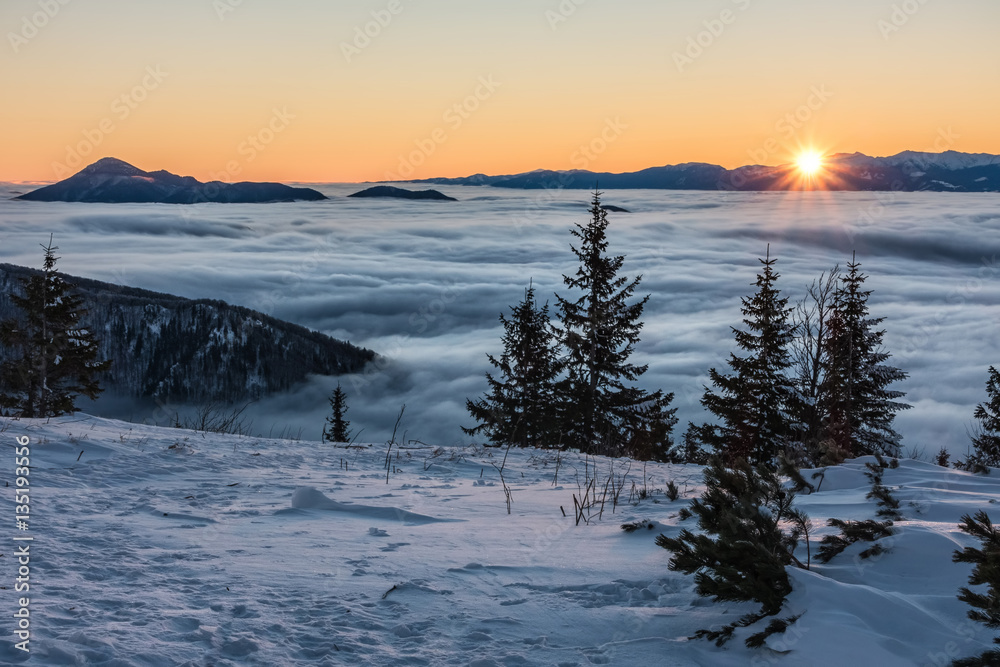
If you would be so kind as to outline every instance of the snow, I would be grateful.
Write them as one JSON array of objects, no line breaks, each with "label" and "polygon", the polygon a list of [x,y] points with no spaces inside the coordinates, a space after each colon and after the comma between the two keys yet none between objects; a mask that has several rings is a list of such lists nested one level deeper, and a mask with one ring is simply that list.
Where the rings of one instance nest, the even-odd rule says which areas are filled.
[{"label": "snow", "polygon": [[911,151],[905,151],[889,157],[877,158],[887,164],[902,167],[916,166],[925,168],[930,167],[937,167],[952,170],[958,170],[1000,164],[1000,156],[983,153],[965,153],[949,150],[939,153]]},{"label": "snow", "polygon": [[[573,496],[589,468],[607,476],[611,461],[537,450],[511,450],[503,473],[514,498],[509,516],[496,467],[503,452],[484,448],[393,447],[387,475],[385,444],[352,447],[219,435],[125,423],[78,414],[72,417],[10,422],[0,438],[31,438],[32,663],[51,665],[712,665],[935,665],[986,650],[994,633],[967,620],[956,590],[966,584],[971,566],[951,563],[952,550],[977,543],[956,528],[962,514],[993,508],[1000,486],[997,476],[976,476],[909,459],[885,473],[884,482],[900,500],[904,517],[897,534],[882,541],[889,551],[869,560],[858,559],[863,543],[808,571],[789,569],[793,587],[783,614],[802,613],[800,621],[757,651],[744,648],[745,629],[721,650],[708,641],[686,639],[699,629],[731,622],[754,606],[711,602],[695,595],[692,578],[668,570],[669,553],[653,544],[657,534],[678,535],[678,513],[700,490],[700,467],[633,463],[620,504],[587,524],[573,525]],[[798,498],[814,524],[813,556],[828,518],[873,518],[863,458],[827,470],[819,492]],[[26,657],[9,642],[0,643],[0,663],[16,664]],[[656,527],[625,534],[619,524],[645,518]],[[655,490],[646,500],[627,499],[631,484],[642,485]],[[662,492],[669,478],[682,489],[682,499],[671,503]],[[14,609],[9,553],[3,607]]]}]

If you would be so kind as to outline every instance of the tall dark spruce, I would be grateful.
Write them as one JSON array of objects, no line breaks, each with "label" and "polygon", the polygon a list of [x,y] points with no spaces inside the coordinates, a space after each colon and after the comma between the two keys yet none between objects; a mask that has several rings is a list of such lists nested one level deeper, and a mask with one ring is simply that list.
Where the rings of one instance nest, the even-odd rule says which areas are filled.
[{"label": "tall dark spruce", "polygon": [[557,295],[559,322],[557,334],[563,350],[566,375],[557,385],[562,425],[566,444],[590,453],[612,455],[628,454],[640,458],[663,459],[671,445],[670,434],[676,421],[675,410],[668,407],[674,396],[658,390],[651,393],[630,385],[646,372],[648,367],[630,362],[642,326],[641,317],[649,295],[631,302],[642,276],[631,279],[620,275],[625,256],[608,256],[607,213],[600,203],[600,192],[595,192],[590,210],[591,218],[587,224],[578,224],[570,232],[579,242],[570,247],[580,262],[573,276],[563,275],[565,285],[576,295],[564,297]]},{"label": "tall dark spruce", "polygon": [[75,400],[81,395],[95,400],[102,390],[96,376],[109,368],[111,361],[97,361],[98,344],[93,334],[80,324],[86,312],[81,305],[81,299],[55,269],[57,259],[51,239],[44,247],[43,272],[21,281],[24,295],[12,295],[11,299],[21,312],[21,316],[0,323],[0,341],[6,348],[7,361],[0,365],[0,405],[6,412],[28,418],[38,418],[56,416],[77,411]]},{"label": "tall dark spruce", "polygon": [[346,395],[339,383],[329,398],[332,413],[327,418],[323,433],[323,440],[327,442],[344,443],[349,442],[351,437],[350,422],[345,417],[348,407],[346,401]]},{"label": "tall dark spruce", "polygon": [[558,351],[551,328],[548,303],[538,308],[534,288],[529,285],[520,304],[512,308],[510,318],[499,316],[505,330],[502,339],[504,350],[499,359],[487,354],[490,363],[498,370],[497,376],[487,373],[488,391],[482,399],[467,401],[467,409],[478,425],[463,429],[468,435],[483,434],[496,444],[521,446],[554,447],[560,446],[561,442],[554,398],[554,385],[560,370]]},{"label": "tall dark spruce", "polygon": [[853,258],[835,296],[835,307],[829,322],[828,333],[824,341],[824,380],[819,392],[824,420],[822,446],[827,450],[851,457],[878,453],[890,456],[899,456],[901,435],[893,429],[895,413],[912,407],[897,400],[906,394],[889,388],[891,384],[906,378],[907,374],[899,369],[884,364],[891,356],[883,347],[884,330],[877,328],[885,318],[871,318],[867,302],[872,291],[863,288],[866,277],[860,270],[860,264]]},{"label": "tall dark spruce", "polygon": [[796,434],[793,414],[800,414],[796,404],[799,398],[794,381],[785,374],[791,363],[789,348],[795,330],[789,320],[790,308],[775,286],[779,274],[774,271],[776,260],[769,257],[769,247],[766,258],[760,260],[763,270],[756,279],[757,293],[742,300],[745,329],[733,328],[736,344],[746,355],[731,354],[728,364],[732,372],[726,375],[713,368],[708,372],[714,389],[706,387],[701,404],[720,420],[719,425],[707,424],[700,427],[701,441],[712,447],[728,464],[742,458],[754,466],[761,465],[776,466],[779,458]]}]

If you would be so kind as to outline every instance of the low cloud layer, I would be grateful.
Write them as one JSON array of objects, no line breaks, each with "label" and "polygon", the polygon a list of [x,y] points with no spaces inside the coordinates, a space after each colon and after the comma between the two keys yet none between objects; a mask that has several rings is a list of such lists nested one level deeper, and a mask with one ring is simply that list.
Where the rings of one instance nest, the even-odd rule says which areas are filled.
[{"label": "low cloud layer", "polygon": [[[402,403],[407,405],[403,425],[408,437],[443,445],[466,441],[457,426],[469,424],[463,403],[485,389],[486,352],[499,352],[499,314],[517,302],[531,279],[542,301],[567,292],[560,276],[575,270],[568,229],[587,218],[588,193],[523,191],[467,187],[440,188],[460,202],[415,202],[345,199],[357,186],[320,186],[330,201],[292,204],[191,206],[64,204],[0,201],[0,261],[37,266],[50,231],[60,249],[60,268],[68,273],[195,298],[217,298],[258,309],[376,350],[389,362],[359,378],[340,378],[350,397],[352,426],[364,429],[363,440],[387,440]],[[643,276],[640,293],[651,293],[638,358],[651,367],[641,384],[674,392],[681,422],[706,418],[698,403],[709,367],[723,368],[733,343],[730,327],[740,325],[739,298],[752,292],[759,258],[768,250],[778,258],[779,287],[795,301],[819,272],[847,262],[853,249],[868,275],[873,315],[885,317],[886,342],[896,364],[911,374],[900,387],[917,407],[897,418],[906,446],[933,454],[942,445],[963,454],[974,404],[983,400],[987,366],[998,363],[1000,304],[1000,211],[993,196],[919,193],[716,193],[611,191],[604,200],[633,212],[610,214],[611,252],[626,254],[625,273]],[[272,424],[318,439],[333,379],[318,377],[291,395],[269,398],[251,407],[256,428],[266,433]]]}]

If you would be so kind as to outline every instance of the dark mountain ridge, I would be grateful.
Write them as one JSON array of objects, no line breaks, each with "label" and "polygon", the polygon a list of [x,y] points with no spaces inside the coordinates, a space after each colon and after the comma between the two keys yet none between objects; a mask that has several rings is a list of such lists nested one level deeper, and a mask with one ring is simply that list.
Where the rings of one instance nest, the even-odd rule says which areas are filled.
[{"label": "dark mountain ridge", "polygon": [[203,183],[190,176],[179,176],[163,170],[147,172],[116,158],[103,158],[64,180],[16,197],[16,199],[30,201],[54,201],[96,203],[158,203],[177,204],[212,203],[264,203],[323,200],[327,198],[318,191],[308,188],[297,188],[278,183],[262,183],[242,182],[230,184],[219,181]]},{"label": "dark mountain ridge", "polygon": [[[247,308],[209,299],[195,300],[78,277],[64,276],[80,295],[88,312],[82,323],[98,337],[100,359],[113,359],[110,371],[101,377],[101,384],[112,394],[137,398],[153,398],[168,402],[191,403],[219,402],[228,403],[244,402],[290,389],[311,375],[336,375],[358,372],[377,356],[373,352]],[[19,318],[19,312],[10,299],[11,293],[22,293],[19,280],[40,274],[38,270],[0,263],[0,319]],[[0,359],[8,351],[0,347]]]},{"label": "dark mountain ridge", "polygon": [[446,195],[436,190],[426,190],[416,191],[400,188],[388,186],[375,186],[352,194],[347,196],[354,198],[397,198],[413,200],[456,201],[456,199]]},{"label": "dark mountain ridge", "polygon": [[730,170],[717,165],[702,163],[689,163],[648,168],[636,172],[614,173],[579,170],[540,170],[510,175],[489,176],[482,174],[459,178],[431,178],[413,182],[446,185],[486,185],[496,187],[528,189],[592,189],[597,185],[602,189],[645,189],[775,191],[802,190],[1000,192],[1000,156],[946,151],[942,153],[905,151],[890,157],[871,157],[860,153],[831,155],[824,158],[823,167],[816,176],[806,179],[795,164],[773,166],[749,165]]}]

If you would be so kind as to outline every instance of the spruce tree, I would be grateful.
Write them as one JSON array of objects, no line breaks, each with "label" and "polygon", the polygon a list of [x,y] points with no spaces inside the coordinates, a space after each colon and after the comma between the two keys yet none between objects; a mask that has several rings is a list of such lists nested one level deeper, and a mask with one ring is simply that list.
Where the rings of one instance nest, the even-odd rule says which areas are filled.
[{"label": "spruce tree", "polygon": [[327,418],[323,433],[323,438],[325,442],[345,443],[350,441],[351,433],[349,429],[350,423],[344,418],[348,408],[346,401],[346,395],[339,382],[329,399],[332,414]]},{"label": "spruce tree", "polygon": [[990,366],[989,371],[989,377],[986,385],[989,400],[976,406],[974,417],[977,421],[972,438],[973,452],[963,461],[956,462],[956,467],[979,473],[988,473],[990,467],[1000,467],[1000,374],[995,367]]},{"label": "spruce tree", "polygon": [[681,442],[673,447],[670,451],[666,460],[670,463],[703,465],[707,464],[710,456],[702,447],[700,435],[700,428],[694,424],[689,422],[688,426],[681,439]]},{"label": "spruce tree", "polygon": [[793,439],[795,428],[793,416],[799,412],[797,405],[799,398],[794,381],[785,374],[791,363],[788,349],[793,337],[793,327],[789,320],[788,298],[780,296],[775,284],[780,275],[773,270],[776,260],[769,257],[769,246],[766,258],[760,260],[764,270],[756,277],[756,295],[742,299],[745,330],[733,328],[737,347],[747,353],[744,357],[731,354],[728,364],[733,372],[725,375],[713,368],[708,372],[715,389],[706,388],[701,404],[722,422],[717,425],[704,425],[699,429],[701,441],[712,447],[729,463],[744,458],[752,465],[776,466],[779,456]]},{"label": "spruce tree", "polygon": [[[768,466],[753,467],[742,458],[728,463],[714,455],[705,471],[705,492],[682,514],[697,516],[701,535],[684,528],[677,538],[657,537],[657,544],[673,553],[668,569],[694,575],[697,593],[718,601],[752,601],[761,604],[760,612],[748,614],[720,630],[701,630],[695,636],[717,641],[720,645],[729,639],[736,628],[748,626],[766,617],[779,613],[785,598],[792,589],[785,567],[792,564],[804,567],[794,554],[798,541],[809,531],[809,518],[793,507],[795,493],[784,486],[775,472]],[[755,646],[759,636],[755,635],[747,640],[748,645]]]},{"label": "spruce tree", "polygon": [[490,363],[499,371],[498,377],[486,373],[489,390],[482,399],[466,401],[469,414],[479,423],[476,427],[462,429],[469,435],[482,433],[496,444],[522,446],[553,447],[561,445],[554,396],[554,385],[560,370],[557,347],[551,327],[548,304],[538,307],[533,286],[529,285],[520,304],[513,308],[509,319],[501,313],[500,320],[504,328],[502,340],[504,350],[499,359],[487,354]]},{"label": "spruce tree", "polygon": [[641,316],[649,295],[630,303],[642,277],[631,279],[620,275],[625,256],[608,256],[607,213],[600,203],[600,192],[594,192],[588,224],[578,224],[571,232],[579,243],[570,247],[580,262],[575,275],[563,277],[565,285],[579,294],[575,299],[557,296],[560,323],[556,333],[565,352],[566,377],[558,383],[560,414],[568,446],[575,446],[586,452],[612,455],[631,454],[645,458],[663,458],[670,446],[670,434],[676,421],[675,410],[668,407],[674,396],[660,391],[650,393],[626,384],[635,381],[646,372],[647,366],[629,362],[642,327]]},{"label": "spruce tree", "polygon": [[905,379],[908,375],[899,369],[884,364],[891,356],[883,347],[884,330],[877,328],[885,318],[871,318],[867,302],[872,291],[863,289],[866,277],[860,270],[860,263],[853,257],[835,297],[835,308],[830,320],[828,334],[825,341],[824,378],[820,391],[821,408],[824,413],[824,437],[829,449],[846,452],[847,456],[858,456],[878,453],[891,456],[898,456],[900,436],[893,428],[895,413],[912,406],[897,401],[906,394],[888,388],[892,383]]},{"label": "spruce tree", "polygon": [[[966,587],[961,588],[958,598],[972,607],[967,613],[969,619],[981,623],[994,630],[1000,627],[1000,534],[984,511],[980,510],[974,516],[964,515],[959,526],[960,530],[979,539],[981,543],[981,548],[966,547],[963,551],[954,551],[953,562],[973,563],[974,567],[969,579],[969,586],[988,585],[986,593],[977,593]],[[956,667],[988,667],[1000,665],[1000,649],[993,649],[975,657],[955,660],[952,664]],[[1000,637],[995,637],[993,642],[1000,645]]]},{"label": "spruce tree", "polygon": [[93,333],[87,330],[80,321],[86,314],[80,297],[55,269],[58,259],[51,239],[45,247],[42,274],[21,280],[23,295],[11,295],[11,299],[21,312],[21,316],[0,323],[0,341],[8,350],[8,359],[0,367],[0,407],[22,417],[37,418],[56,416],[77,411],[75,400],[80,394],[94,400],[102,391],[96,376],[110,367],[110,361],[97,361],[98,343]]}]

